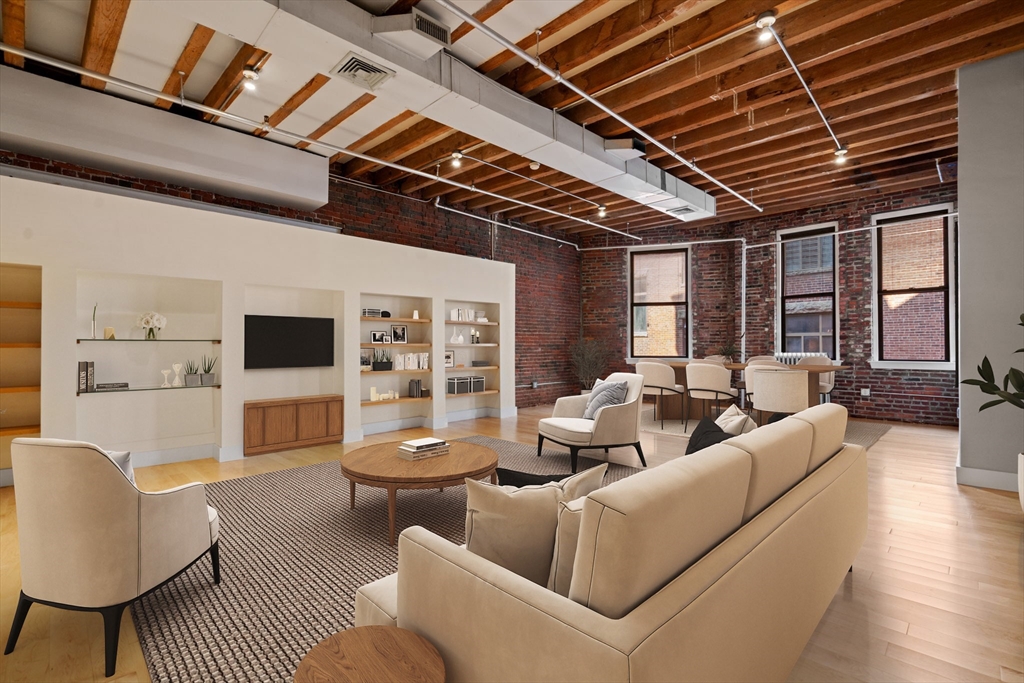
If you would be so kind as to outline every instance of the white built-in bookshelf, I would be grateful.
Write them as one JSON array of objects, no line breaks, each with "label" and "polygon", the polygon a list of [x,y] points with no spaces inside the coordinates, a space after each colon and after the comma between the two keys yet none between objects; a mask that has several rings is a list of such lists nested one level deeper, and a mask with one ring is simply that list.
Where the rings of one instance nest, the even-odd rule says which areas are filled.
[{"label": "white built-in bookshelf", "polygon": [[446,411],[450,419],[480,413],[482,409],[497,408],[499,404],[500,384],[500,325],[498,304],[464,300],[445,300],[445,355],[441,361],[451,358],[455,367],[445,366]]}]

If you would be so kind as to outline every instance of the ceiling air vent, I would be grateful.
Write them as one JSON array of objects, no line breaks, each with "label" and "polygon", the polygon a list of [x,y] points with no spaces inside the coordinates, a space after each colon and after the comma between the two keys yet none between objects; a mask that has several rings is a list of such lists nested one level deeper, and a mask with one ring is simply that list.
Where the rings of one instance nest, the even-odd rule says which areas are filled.
[{"label": "ceiling air vent", "polygon": [[431,57],[442,49],[451,45],[448,27],[414,7],[410,14],[374,17],[372,21],[372,32],[374,36],[408,53],[425,60]]},{"label": "ceiling air vent", "polygon": [[394,71],[366,59],[350,51],[345,57],[330,73],[370,91],[374,91],[395,75]]}]

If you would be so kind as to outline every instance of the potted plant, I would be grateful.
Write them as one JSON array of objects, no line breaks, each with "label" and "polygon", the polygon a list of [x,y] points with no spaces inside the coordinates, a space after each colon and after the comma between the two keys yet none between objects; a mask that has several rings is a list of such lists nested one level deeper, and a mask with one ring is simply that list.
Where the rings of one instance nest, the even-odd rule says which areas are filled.
[{"label": "potted plant", "polygon": [[718,348],[718,353],[723,356],[731,363],[739,353],[739,350],[734,341],[729,341]]},{"label": "potted plant", "polygon": [[596,381],[604,372],[611,355],[609,348],[604,342],[593,339],[582,339],[570,347],[570,359],[582,390],[581,393],[589,393]]},{"label": "potted plant", "polygon": [[166,324],[166,318],[162,315],[156,312],[149,312],[139,316],[136,324],[145,330],[145,340],[157,340],[157,334]]},{"label": "potted plant", "polygon": [[[987,402],[980,407],[980,411],[1005,403],[1009,404],[1024,410],[1024,371],[1011,366],[1003,379],[1001,388],[996,382],[993,369],[986,355],[978,369],[979,379],[964,379],[961,384],[978,386],[983,393],[996,397],[994,400]],[[1018,454],[1018,491],[1022,509],[1024,509],[1024,451]],[[1019,326],[1024,327],[1024,313],[1020,317]],[[1024,353],[1024,348],[1018,350],[1014,353]]]},{"label": "potted plant", "polygon": [[374,371],[390,371],[393,367],[390,351],[386,349],[378,349],[374,351],[372,367]]},{"label": "potted plant", "polygon": [[201,385],[206,386],[213,386],[215,383],[215,374],[212,372],[217,361],[217,357],[212,357],[208,358],[204,355],[201,362],[202,372],[200,375]]},{"label": "potted plant", "polygon": [[200,386],[201,382],[199,374],[199,366],[195,361],[189,360],[184,363],[185,383],[185,387],[191,387]]}]

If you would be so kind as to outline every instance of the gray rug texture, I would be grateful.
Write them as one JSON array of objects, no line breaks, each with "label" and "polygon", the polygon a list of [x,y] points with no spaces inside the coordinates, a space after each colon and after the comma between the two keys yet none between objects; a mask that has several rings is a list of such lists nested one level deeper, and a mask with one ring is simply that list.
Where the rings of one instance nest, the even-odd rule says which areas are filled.
[{"label": "gray rug texture", "polygon": [[[349,488],[335,461],[213,483],[206,486],[209,503],[219,511],[222,583],[213,585],[210,559],[205,557],[172,582],[132,605],[131,611],[151,677],[156,682],[213,681],[220,682],[290,682],[302,657],[319,641],[340,630],[354,626],[354,596],[356,588],[397,571],[397,547],[387,545],[387,503],[385,490],[357,485],[355,510],[349,510]],[[466,495],[464,486],[444,490],[403,490],[398,493],[396,528],[420,525],[459,545],[464,542]],[[536,447],[478,435],[464,440],[492,448],[499,454],[499,467],[540,474],[568,473],[571,467],[568,452],[545,449],[543,458],[536,457]],[[612,463],[605,478],[606,485],[641,470]],[[579,470],[595,466],[602,462],[581,456]]]}]

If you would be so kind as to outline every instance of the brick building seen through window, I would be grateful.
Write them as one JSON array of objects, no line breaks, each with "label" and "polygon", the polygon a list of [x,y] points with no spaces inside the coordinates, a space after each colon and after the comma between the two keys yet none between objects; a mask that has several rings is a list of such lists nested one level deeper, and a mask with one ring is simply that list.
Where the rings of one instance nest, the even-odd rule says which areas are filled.
[{"label": "brick building seen through window", "polygon": [[834,226],[802,230],[782,235],[781,253],[784,268],[781,286],[781,328],[783,335],[781,349],[786,352],[825,354],[830,358],[835,358],[835,271]]},{"label": "brick building seen through window", "polygon": [[630,261],[631,354],[635,357],[685,357],[688,351],[687,270],[687,249],[663,251],[645,251],[631,252]]}]

